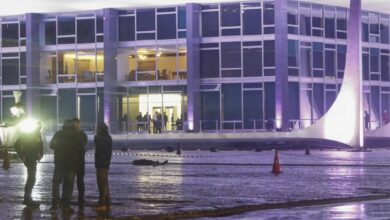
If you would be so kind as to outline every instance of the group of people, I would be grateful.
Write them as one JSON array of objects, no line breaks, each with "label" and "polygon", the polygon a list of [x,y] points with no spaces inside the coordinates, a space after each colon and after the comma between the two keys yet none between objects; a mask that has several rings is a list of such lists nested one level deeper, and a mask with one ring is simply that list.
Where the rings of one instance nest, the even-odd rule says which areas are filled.
[{"label": "group of people", "polygon": [[[78,198],[78,206],[83,209],[85,202],[84,196],[85,190],[84,182],[85,168],[85,155],[88,138],[84,131],[81,128],[79,118],[64,120],[62,130],[55,133],[50,143],[50,147],[54,152],[54,169],[52,183],[52,204],[50,209],[54,211],[61,207],[64,213],[72,213],[73,209],[70,207],[75,178],[77,178]],[[96,134],[94,137],[95,151],[95,163],[97,182],[99,193],[98,209],[109,209],[111,204],[108,181],[108,171],[111,159],[112,151],[112,139],[108,131],[108,126],[104,123],[98,123]],[[31,194],[35,181],[37,161],[41,159],[43,155],[43,143],[40,131],[43,125],[39,124],[32,134],[22,134],[16,142],[15,149],[25,165],[27,169],[27,178],[23,203],[27,206],[39,206],[39,203],[33,201]],[[62,194],[60,197],[60,186],[62,183]]]},{"label": "group of people", "polygon": [[[371,128],[370,129],[371,125],[370,127],[371,119],[370,114],[366,111],[364,111],[364,126],[366,130],[370,130]],[[390,116],[387,110],[385,109],[382,113],[382,125],[380,126],[383,126],[389,123],[390,121]]]},{"label": "group of people", "polygon": [[153,116],[152,119],[149,114],[145,114],[143,117],[141,112],[136,116],[137,128],[138,131],[142,131],[149,130],[148,126],[146,125],[150,124],[147,122],[151,121],[153,125],[153,133],[160,133],[162,132],[162,128],[166,129],[168,120],[168,117],[165,112],[162,115],[160,112],[156,111]]}]

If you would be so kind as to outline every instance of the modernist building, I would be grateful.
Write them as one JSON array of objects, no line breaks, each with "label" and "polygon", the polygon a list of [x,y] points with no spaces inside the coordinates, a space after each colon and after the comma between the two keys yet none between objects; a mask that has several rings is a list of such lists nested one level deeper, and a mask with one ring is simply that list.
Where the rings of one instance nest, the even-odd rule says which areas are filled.
[{"label": "modernist building", "polygon": [[[296,128],[308,126],[323,115],[332,104],[340,89],[345,65],[348,9],[329,5],[322,5],[301,1],[268,1],[264,0],[214,4],[188,4],[169,7],[146,8],[109,9],[68,13],[28,14],[16,16],[1,17],[1,116],[3,120],[9,117],[9,108],[13,103],[12,91],[20,90],[29,113],[42,119],[46,125],[59,125],[64,119],[76,116],[80,117],[86,129],[94,130],[94,124],[99,121],[109,122],[112,129],[143,130],[135,124],[138,113],[151,115],[157,111],[166,113],[166,130],[176,130],[180,125],[175,123],[182,118],[184,130],[262,130],[270,123],[282,129]],[[362,52],[364,87],[364,109],[371,115],[371,128],[381,126],[384,110],[390,111],[390,49],[389,14],[365,11],[362,15]]]}]

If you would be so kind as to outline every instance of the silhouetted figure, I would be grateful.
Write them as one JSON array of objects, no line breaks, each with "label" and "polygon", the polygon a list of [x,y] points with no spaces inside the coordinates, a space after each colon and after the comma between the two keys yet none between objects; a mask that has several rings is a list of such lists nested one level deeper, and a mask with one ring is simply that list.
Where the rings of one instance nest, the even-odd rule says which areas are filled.
[{"label": "silhouetted figure", "polygon": [[77,171],[77,179],[78,199],[78,203],[79,207],[84,207],[85,199],[84,201],[85,187],[84,179],[85,173],[85,159],[86,145],[88,141],[88,138],[86,134],[81,128],[80,120],[76,117],[72,119],[75,131],[80,135],[82,142],[82,146],[80,146],[80,150],[79,154],[80,164],[79,168]]},{"label": "silhouetted figure", "polygon": [[164,111],[163,116],[164,130],[168,129],[167,128],[168,117]]},{"label": "silhouetted figure", "polygon": [[387,111],[388,110],[384,110],[383,115],[382,113],[383,126],[387,124],[388,122],[389,124],[390,118],[390,117]]},{"label": "silhouetted figure", "polygon": [[143,127],[144,124],[142,114],[140,111],[139,113],[136,117],[137,129],[137,131],[141,131],[144,130]]},{"label": "silhouetted figure", "polygon": [[41,123],[37,123],[36,127],[32,133],[25,133],[21,135],[18,139],[15,144],[15,149],[17,153],[23,162],[27,169],[27,178],[25,186],[25,190],[23,204],[30,207],[38,207],[40,204],[32,200],[32,190],[35,184],[36,180],[36,172],[37,162],[42,158],[43,154],[43,144],[40,130],[42,127]]},{"label": "silhouetted figure", "polygon": [[370,126],[369,127],[370,123],[370,115],[366,110],[364,113],[364,125],[366,130],[367,130],[371,129],[369,128]]},{"label": "silhouetted figure", "polygon": [[183,122],[181,118],[177,118],[176,123],[176,129],[179,130],[183,130]]},{"label": "silhouetted figure", "polygon": [[108,131],[107,125],[103,123],[99,123],[97,129],[97,133],[94,138],[95,147],[95,164],[99,194],[98,208],[104,208],[109,209],[111,204],[109,189],[108,178],[108,171],[110,164],[112,153],[112,139]]},{"label": "silhouetted figure", "polygon": [[[123,129],[126,133],[128,129],[128,115],[125,113],[122,118],[123,128]],[[141,117],[142,119],[142,116]]]},{"label": "silhouetted figure", "polygon": [[54,165],[55,165],[53,177],[52,194],[52,205],[51,210],[55,210],[58,208],[60,200],[59,191],[59,186],[62,181],[62,196],[61,201],[62,211],[65,213],[73,213],[73,210],[70,206],[71,199],[73,192],[74,181],[76,173],[79,168],[81,163],[80,158],[80,152],[82,151],[83,141],[81,137],[74,127],[72,120],[65,120],[62,130],[55,133],[51,141],[50,146],[54,151]]}]

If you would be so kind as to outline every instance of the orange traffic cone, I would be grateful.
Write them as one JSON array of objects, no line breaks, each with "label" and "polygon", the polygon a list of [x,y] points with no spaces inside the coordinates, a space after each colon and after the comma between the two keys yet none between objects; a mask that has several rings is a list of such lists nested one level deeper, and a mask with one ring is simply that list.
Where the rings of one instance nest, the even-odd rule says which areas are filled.
[{"label": "orange traffic cone", "polygon": [[6,147],[4,151],[3,158],[3,169],[8,170],[10,167],[10,159],[8,153],[8,148]]},{"label": "orange traffic cone", "polygon": [[275,149],[275,154],[273,166],[271,173],[275,174],[276,175],[280,174],[281,173],[281,169],[279,161],[278,151],[276,150]]}]

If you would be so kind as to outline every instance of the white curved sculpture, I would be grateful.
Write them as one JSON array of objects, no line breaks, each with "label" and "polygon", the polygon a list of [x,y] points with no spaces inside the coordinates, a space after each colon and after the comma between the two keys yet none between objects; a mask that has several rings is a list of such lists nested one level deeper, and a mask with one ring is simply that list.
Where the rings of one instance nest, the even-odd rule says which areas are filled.
[{"label": "white curved sculpture", "polygon": [[350,0],[350,6],[348,28],[347,48],[346,63],[343,81],[339,94],[328,112],[313,125],[303,130],[296,132],[296,137],[307,137],[332,140],[354,147],[363,147],[363,136],[362,92],[362,76],[361,72],[362,68],[361,55],[361,0]]}]

